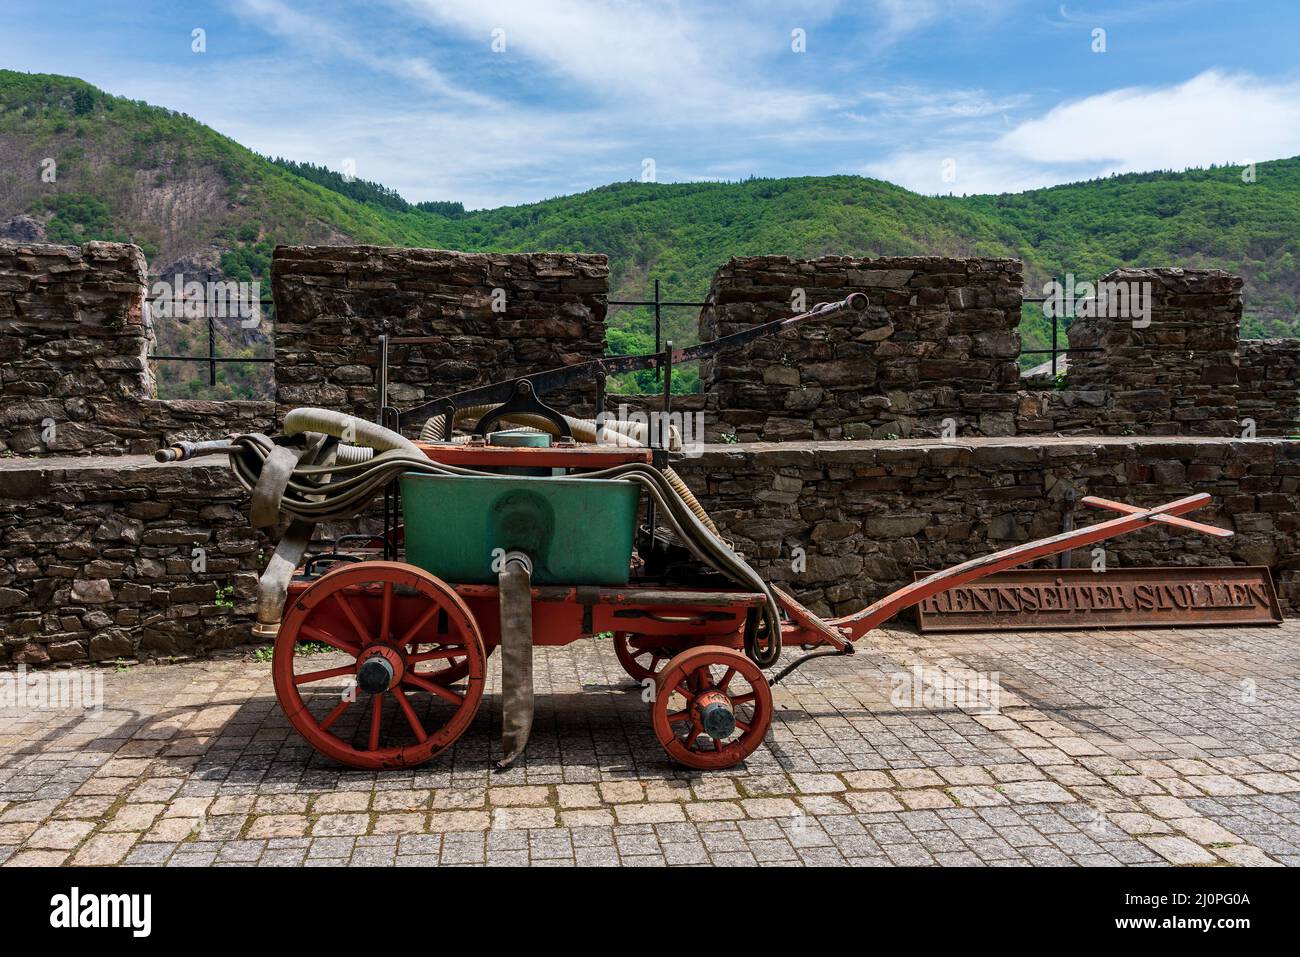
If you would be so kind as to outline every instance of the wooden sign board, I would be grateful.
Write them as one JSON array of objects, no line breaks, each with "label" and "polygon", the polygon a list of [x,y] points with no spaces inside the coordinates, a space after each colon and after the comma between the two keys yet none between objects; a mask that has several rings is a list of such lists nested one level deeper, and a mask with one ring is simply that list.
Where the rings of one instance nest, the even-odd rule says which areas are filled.
[{"label": "wooden sign board", "polygon": [[[945,591],[918,604],[918,621],[922,632],[1052,630],[1121,627],[1190,627],[1214,625],[1281,624],[1282,617],[1268,567],[1261,566],[1117,568],[1100,573],[1085,569],[1009,569]],[[931,573],[917,572],[917,580]]]}]

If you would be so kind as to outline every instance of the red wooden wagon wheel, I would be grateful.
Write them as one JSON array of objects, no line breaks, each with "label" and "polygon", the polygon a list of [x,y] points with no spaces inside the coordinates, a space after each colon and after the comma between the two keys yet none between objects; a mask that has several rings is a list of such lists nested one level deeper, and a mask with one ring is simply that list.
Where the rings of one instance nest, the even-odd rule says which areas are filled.
[{"label": "red wooden wagon wheel", "polygon": [[718,769],[734,765],[756,750],[770,727],[773,708],[770,687],[761,669],[742,653],[716,644],[689,648],[671,659],[657,677],[655,698],[650,704],[652,724],[658,739],[672,759],[695,769]]},{"label": "red wooden wagon wheel", "polygon": [[[316,750],[345,764],[368,770],[421,764],[454,742],[473,720],[483,692],[487,662],[480,632],[467,606],[452,589],[427,571],[400,562],[368,561],[338,566],[304,589],[290,605],[276,639],[273,664],[275,691],[287,718]],[[349,658],[344,664],[322,668],[313,658],[295,655],[296,645],[308,641],[325,643]],[[462,689],[449,686],[460,677],[469,678]]]},{"label": "red wooden wagon wheel", "polygon": [[[466,677],[469,673],[469,662],[467,658],[451,662],[448,666],[435,671],[429,674],[429,680],[444,686],[448,686]],[[493,645],[484,648],[485,660],[490,659],[497,646]]]},{"label": "red wooden wagon wheel", "polygon": [[614,649],[619,662],[629,676],[639,683],[648,678],[655,678],[662,667],[681,647],[682,643],[680,639],[667,639],[657,636],[633,635],[618,631],[614,636]]}]

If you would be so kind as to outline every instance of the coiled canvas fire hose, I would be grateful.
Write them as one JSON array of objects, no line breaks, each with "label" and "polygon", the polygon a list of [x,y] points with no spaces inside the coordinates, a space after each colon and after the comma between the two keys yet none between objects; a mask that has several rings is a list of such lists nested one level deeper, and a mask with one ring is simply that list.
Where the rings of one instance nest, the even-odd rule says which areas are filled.
[{"label": "coiled canvas fire hose", "polygon": [[532,561],[525,553],[513,551],[504,556],[499,577],[499,598],[502,670],[502,757],[496,764],[498,770],[507,769],[523,752],[529,739],[534,717],[531,578]]},{"label": "coiled canvas fire hose", "polygon": [[[289,581],[318,522],[352,519],[392,480],[404,472],[439,475],[492,475],[484,472],[432,462],[410,439],[376,424],[341,412],[303,407],[286,414],[283,431],[293,444],[277,444],[263,434],[245,434],[232,439],[228,450],[237,478],[253,495],[252,518],[254,526],[272,525],[284,515],[291,522],[260,582],[256,634],[273,635],[282,616]],[[773,665],[781,654],[779,605],[773,588],[721,539],[713,522],[676,473],[643,463],[629,463],[567,477],[571,480],[619,479],[637,483],[656,505],[657,511],[695,557],[741,587],[766,595],[760,628],[746,631],[745,651],[761,668]],[[601,422],[564,417],[576,439],[643,446],[646,430],[644,424],[618,421]],[[502,421],[554,432],[554,426],[541,418],[513,414]],[[495,407],[461,410],[466,417],[484,413]]]}]

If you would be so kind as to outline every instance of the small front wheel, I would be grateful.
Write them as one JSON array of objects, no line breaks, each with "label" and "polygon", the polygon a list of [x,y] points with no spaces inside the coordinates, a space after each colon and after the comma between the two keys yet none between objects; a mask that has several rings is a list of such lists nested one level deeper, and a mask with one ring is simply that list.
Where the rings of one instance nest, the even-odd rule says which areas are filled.
[{"label": "small front wheel", "polygon": [[773,709],[771,689],[761,669],[742,653],[722,646],[706,645],[685,650],[671,659],[657,676],[655,699],[649,704],[654,733],[670,757],[685,766],[705,770],[727,768],[740,762],[761,744],[771,724]]}]

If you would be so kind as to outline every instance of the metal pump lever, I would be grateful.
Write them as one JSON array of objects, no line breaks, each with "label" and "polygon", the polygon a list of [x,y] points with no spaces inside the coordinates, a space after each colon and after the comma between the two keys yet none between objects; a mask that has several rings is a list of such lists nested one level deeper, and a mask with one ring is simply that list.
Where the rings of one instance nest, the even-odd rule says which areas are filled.
[{"label": "metal pump lever", "polygon": [[[481,386],[432,400],[401,413],[401,423],[404,427],[419,424],[433,416],[468,407],[507,402],[515,395],[517,382],[528,381],[534,396],[540,396],[574,383],[637,370],[653,369],[709,358],[720,353],[742,347],[755,340],[776,334],[803,321],[828,317],[843,311],[864,312],[870,303],[864,293],[852,293],[843,300],[819,304],[805,313],[774,320],[725,336],[682,349],[668,348],[661,352],[638,355],[616,355],[548,370],[513,379]],[[442,341],[437,337],[406,337],[390,341],[406,344]]]}]

